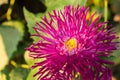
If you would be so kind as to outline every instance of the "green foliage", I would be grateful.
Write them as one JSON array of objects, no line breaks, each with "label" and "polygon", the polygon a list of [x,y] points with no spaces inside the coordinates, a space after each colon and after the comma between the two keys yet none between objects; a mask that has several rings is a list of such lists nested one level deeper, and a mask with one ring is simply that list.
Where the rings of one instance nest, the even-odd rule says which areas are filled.
[{"label": "green foliage", "polygon": [[4,73],[0,72],[0,80],[7,80],[6,75]]},{"label": "green foliage", "polygon": [[[22,35],[18,32],[19,31],[14,28],[6,26],[0,26],[0,34],[1,34],[3,38],[6,51],[9,58],[11,58],[11,57],[13,53],[17,48],[18,43],[21,39],[22,41]],[[12,46],[12,47],[11,48],[11,46]]]},{"label": "green foliage", "polygon": [[114,13],[120,14],[120,0],[111,0],[112,2],[112,8],[114,9],[112,9]]},{"label": "green foliage", "polygon": [[34,33],[34,31],[32,27],[36,24],[35,23],[40,21],[40,17],[36,17],[36,15],[31,12],[30,12],[24,7],[23,9],[25,18],[27,22],[27,27],[28,25],[29,31],[30,33]]},{"label": "green foliage", "polygon": [[85,5],[87,1],[88,0],[78,0],[78,2],[76,0],[74,1],[78,3],[75,3],[78,4],[81,6],[85,6]]},{"label": "green foliage", "polygon": [[29,70],[30,69],[20,68],[22,67],[18,67],[14,69],[10,72],[9,77],[10,75],[10,80],[26,80]]},{"label": "green foliage", "polygon": [[[8,63],[8,58],[4,44],[1,34],[0,37],[0,52],[1,50],[0,56],[0,60],[1,58],[0,63],[1,63],[0,66],[0,70],[4,69],[4,68]],[[4,62],[3,63],[3,61],[4,61]]]},{"label": "green foliage", "polygon": [[[30,33],[30,34],[34,34],[35,32],[33,28],[33,25],[34,27],[36,22],[40,22],[40,18],[42,15],[42,13],[40,14],[41,16],[38,17],[34,14],[30,12],[25,8],[23,8],[25,18],[27,22],[28,30]],[[31,37],[35,40],[34,41],[40,40],[36,37]]]},{"label": "green foliage", "polygon": [[33,77],[33,75],[38,71],[37,67],[36,69],[32,69],[28,75],[28,76],[26,80],[37,80],[37,77]]},{"label": "green foliage", "polygon": [[[0,70],[4,69],[4,67],[8,64],[8,60],[12,57],[13,53],[17,48],[18,43],[22,38],[22,36],[17,29],[7,26],[0,26],[0,31],[1,39],[0,37],[1,40],[0,39],[1,43],[1,49],[2,49],[0,54],[1,56],[0,57],[2,60],[1,61]],[[1,41],[2,39],[4,41]],[[4,61],[5,62],[2,61],[3,59]]]},{"label": "green foliage", "polygon": [[29,66],[32,66],[34,63],[35,62],[33,58],[29,57],[29,53],[31,52],[27,51],[26,51],[24,55],[24,58],[26,62]]},{"label": "green foliage", "polygon": [[[70,1],[66,0],[62,1],[64,0],[55,0],[57,1],[53,0],[45,0],[45,4],[47,7],[47,11],[50,11],[54,9],[60,9],[67,5],[78,5],[79,4],[81,6],[85,5],[86,1],[87,0],[68,0]],[[53,5],[53,3],[54,3],[54,4]],[[51,7],[51,5],[52,5],[52,6]]]},{"label": "green foliage", "polygon": [[[114,61],[116,65],[120,63],[120,45],[118,45],[118,50],[114,51],[113,57],[114,55],[115,57],[116,58],[112,61]],[[114,28],[116,29],[114,29],[117,34],[117,35],[119,38],[117,41],[120,42],[120,27],[120,23]]]},{"label": "green foliage", "polygon": [[103,1],[105,0],[93,0],[93,2],[95,5],[95,6],[99,7],[104,6],[104,5]]},{"label": "green foliage", "polygon": [[7,21],[2,23],[2,25],[6,26],[13,27],[18,30],[21,34],[22,35],[24,35],[24,27],[25,27],[23,23],[23,22],[16,20],[17,21],[13,20],[11,21]]}]

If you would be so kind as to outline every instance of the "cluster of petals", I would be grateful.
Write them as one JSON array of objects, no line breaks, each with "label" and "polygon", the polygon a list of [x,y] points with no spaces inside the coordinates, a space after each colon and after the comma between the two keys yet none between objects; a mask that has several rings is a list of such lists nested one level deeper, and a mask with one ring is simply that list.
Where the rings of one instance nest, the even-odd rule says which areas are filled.
[{"label": "cluster of petals", "polygon": [[[96,12],[94,13],[87,19],[87,16],[89,12],[89,8],[77,6],[78,7],[70,6],[66,6],[65,5],[64,10],[57,10],[59,11],[53,10],[53,12],[52,13],[48,13],[49,17],[48,19],[46,16],[43,17],[41,22],[36,23],[36,25],[34,29],[36,33],[32,35],[35,36],[39,38],[40,39],[38,42],[34,43],[28,48],[26,49],[30,51],[30,56],[34,58],[35,59],[39,59],[43,58],[43,61],[37,62],[31,67],[34,68],[39,68],[38,72],[33,76],[38,76],[38,80],[75,80],[76,75],[81,76],[83,80],[111,80],[112,74],[112,72],[109,66],[114,64],[110,61],[108,59],[112,54],[113,50],[116,50],[117,44],[119,42],[115,42],[115,39],[117,39],[116,33],[111,29],[107,29],[110,27],[108,26],[106,27],[107,22],[100,22],[100,16],[96,17],[93,21],[93,18],[96,14]],[[66,46],[67,45],[65,45],[68,41],[71,43]],[[73,48],[72,46],[71,44],[73,44]],[[77,79],[81,80],[80,78]]]}]

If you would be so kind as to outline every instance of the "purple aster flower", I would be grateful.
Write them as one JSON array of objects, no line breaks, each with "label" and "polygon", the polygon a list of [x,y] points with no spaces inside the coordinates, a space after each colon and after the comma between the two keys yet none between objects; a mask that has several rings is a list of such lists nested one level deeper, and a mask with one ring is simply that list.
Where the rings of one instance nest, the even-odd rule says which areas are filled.
[{"label": "purple aster flower", "polygon": [[116,47],[118,42],[113,41],[118,38],[112,30],[112,29],[107,30],[109,29],[104,25],[108,23],[106,22],[100,22],[100,16],[98,16],[93,22],[92,20],[95,14],[91,15],[89,19],[85,19],[89,11],[89,8],[82,7],[78,6],[76,7],[70,6],[66,6],[62,12],[62,10],[56,11],[54,9],[53,13],[49,14],[50,19],[47,19],[45,15],[41,22],[37,23],[36,22],[36,27],[33,28],[36,32],[36,33],[32,35],[39,37],[40,39],[38,42],[34,43],[28,48],[27,49],[27,50],[31,51],[30,56],[36,59],[38,59],[43,58],[44,60],[40,62],[35,63],[32,67],[33,68],[38,68],[39,66],[39,71],[33,76],[38,76],[38,80],[75,80],[76,74],[79,74],[82,78],[82,80],[111,80],[112,74],[112,72],[109,66],[114,64],[110,61],[104,58],[109,58],[111,55],[112,51],[117,49]]}]

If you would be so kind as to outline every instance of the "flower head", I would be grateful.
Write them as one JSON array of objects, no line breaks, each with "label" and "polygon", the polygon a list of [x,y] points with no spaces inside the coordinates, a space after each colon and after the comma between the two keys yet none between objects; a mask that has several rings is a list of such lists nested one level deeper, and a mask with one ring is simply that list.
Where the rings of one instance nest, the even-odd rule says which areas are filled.
[{"label": "flower head", "polygon": [[80,6],[76,7],[70,6],[66,6],[63,11],[59,10],[58,12],[54,10],[52,14],[49,13],[49,15],[50,19],[47,19],[45,15],[41,22],[37,23],[36,24],[37,27],[33,27],[36,32],[37,33],[32,35],[39,37],[40,39],[38,42],[34,43],[27,49],[31,52],[30,55],[31,56],[36,59],[43,58],[44,58],[44,60],[33,65],[33,68],[39,67],[39,71],[33,76],[37,75],[39,80],[74,80],[76,75],[74,74],[79,73],[83,80],[111,80],[112,73],[110,68],[108,66],[113,64],[113,62],[103,59],[103,57],[109,58],[111,55],[112,51],[118,49],[116,48],[117,42],[112,41],[116,39],[118,39],[117,38],[114,32],[110,28],[108,31],[108,27],[105,27],[105,24],[107,24],[107,22],[100,22],[100,16],[98,16],[93,22],[92,19],[96,13],[95,13],[88,19],[86,19],[87,15],[89,11],[89,8],[81,7]]}]

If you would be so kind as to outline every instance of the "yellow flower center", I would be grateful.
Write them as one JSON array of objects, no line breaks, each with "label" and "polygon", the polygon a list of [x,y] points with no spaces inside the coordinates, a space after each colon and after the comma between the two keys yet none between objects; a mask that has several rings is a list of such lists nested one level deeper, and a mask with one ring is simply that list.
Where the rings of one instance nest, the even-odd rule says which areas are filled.
[{"label": "yellow flower center", "polygon": [[70,51],[77,47],[77,40],[74,38],[72,38],[68,40],[65,42],[65,45],[68,49]]}]

